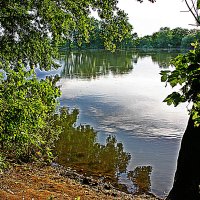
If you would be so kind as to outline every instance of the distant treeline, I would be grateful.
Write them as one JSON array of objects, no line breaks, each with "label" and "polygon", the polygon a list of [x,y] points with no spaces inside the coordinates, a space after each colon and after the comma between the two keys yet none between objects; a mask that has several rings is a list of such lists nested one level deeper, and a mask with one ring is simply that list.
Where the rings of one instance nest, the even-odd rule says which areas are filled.
[{"label": "distant treeline", "polygon": [[[121,41],[116,41],[117,50],[118,49],[142,49],[146,50],[157,49],[190,49],[191,47],[191,43],[195,42],[200,40],[200,31],[195,29],[191,29],[191,30],[183,28],[178,27],[178,28],[171,29],[167,27],[159,28],[161,29],[157,32],[156,32],[151,35],[147,35],[143,37],[138,37],[138,33],[127,33],[127,34],[126,38]],[[66,42],[62,48],[67,49],[104,49],[104,40],[102,32],[105,31],[103,26],[102,26],[100,21],[99,21],[95,19],[91,20],[91,21],[93,28],[93,29],[90,33],[90,40],[88,41],[82,42],[80,45],[79,41],[80,41],[78,37],[76,37],[77,33],[77,31],[73,31],[71,35],[69,40],[67,41]]]},{"label": "distant treeline", "polygon": [[180,27],[173,29],[167,28],[169,27],[163,27],[165,28],[160,28],[160,30],[159,31],[152,34],[153,35],[149,35],[139,38],[137,38],[137,42],[136,46],[137,48],[148,49],[156,48],[161,49],[190,49],[191,47],[191,43],[196,42],[194,41],[200,40],[200,31],[195,29],[190,30],[181,28]]}]

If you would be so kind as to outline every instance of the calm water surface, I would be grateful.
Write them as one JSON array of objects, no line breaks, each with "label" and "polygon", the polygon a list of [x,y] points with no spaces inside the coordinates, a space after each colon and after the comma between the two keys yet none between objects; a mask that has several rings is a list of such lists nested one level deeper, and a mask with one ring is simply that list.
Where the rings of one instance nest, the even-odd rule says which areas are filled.
[{"label": "calm water surface", "polygon": [[119,182],[127,185],[130,191],[137,187],[132,185],[133,179],[139,182],[139,177],[141,170],[147,182],[151,182],[150,190],[157,195],[164,196],[171,188],[176,165],[176,160],[181,138],[187,123],[188,117],[186,105],[181,105],[176,108],[169,106],[162,102],[165,97],[173,90],[169,87],[165,87],[165,83],[161,83],[160,78],[160,71],[168,68],[170,59],[176,55],[175,53],[139,53],[128,51],[117,52],[113,54],[105,51],[92,51],[90,52],[79,52],[63,55],[60,61],[63,67],[59,71],[62,77],[61,81],[62,89],[61,105],[67,106],[80,109],[80,114],[77,124],[89,124],[98,132],[97,137],[100,144],[105,145],[106,138],[110,135],[114,135],[119,143],[123,144],[124,151],[130,153],[131,157],[128,162],[127,169],[128,173],[123,169],[118,176]]}]

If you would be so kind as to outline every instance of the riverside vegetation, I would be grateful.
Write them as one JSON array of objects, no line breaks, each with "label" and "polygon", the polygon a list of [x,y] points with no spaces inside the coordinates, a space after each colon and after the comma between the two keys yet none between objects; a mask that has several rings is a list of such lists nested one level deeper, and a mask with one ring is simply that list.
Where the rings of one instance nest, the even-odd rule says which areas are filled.
[{"label": "riverside vegetation", "polygon": [[[59,48],[68,40],[76,41],[78,45],[89,41],[90,32],[95,29],[94,20],[90,17],[91,9],[97,11],[101,21],[101,38],[105,47],[111,51],[115,50],[118,44],[130,35],[131,28],[126,13],[117,7],[117,0],[89,1],[81,0],[77,3],[71,0],[61,1],[30,1],[1,1],[0,20],[0,39],[1,43],[0,60],[0,144],[0,165],[1,169],[5,168],[7,162],[24,162],[36,160],[41,160],[49,162],[53,157],[52,150],[59,135],[62,131],[62,126],[57,123],[60,119],[62,114],[57,110],[58,100],[61,93],[59,88],[56,83],[60,79],[56,76],[52,77],[47,77],[41,80],[36,78],[35,67],[39,67],[46,70],[59,67],[55,61],[59,54]],[[198,39],[199,32],[195,31],[196,36],[193,33],[188,33],[188,38],[181,38],[181,46],[193,34],[197,41],[191,50],[187,54],[178,56],[172,63],[175,67],[174,71],[167,71],[162,73],[162,81],[169,82],[171,86],[181,85],[181,89],[168,96],[165,101],[169,104],[177,105],[180,103],[188,101],[193,104],[190,114],[190,119],[188,123],[188,127],[183,138],[174,186],[168,198],[169,200],[177,199],[199,199],[199,165],[198,146],[196,142],[199,140],[200,108],[200,96],[199,92],[200,78],[199,67],[200,49]],[[143,48],[147,46],[149,49],[157,43],[159,48],[162,47],[162,40],[158,39],[167,35],[171,39],[165,45],[170,48],[176,43],[171,42],[174,34],[167,34],[171,31],[165,28],[158,31],[161,33],[153,35],[154,43],[144,44],[140,41]],[[200,6],[200,1],[192,1],[194,6],[190,8],[186,0],[185,1],[195,18],[198,24],[200,24],[198,13]],[[191,146],[195,148],[191,151],[191,156],[187,157],[187,153]],[[64,112],[70,121],[71,114],[66,112]],[[192,176],[187,176],[189,171],[193,172]],[[151,41],[151,37],[147,37],[147,42]],[[68,122],[71,127],[73,120]],[[180,40],[176,46],[180,45]]]}]

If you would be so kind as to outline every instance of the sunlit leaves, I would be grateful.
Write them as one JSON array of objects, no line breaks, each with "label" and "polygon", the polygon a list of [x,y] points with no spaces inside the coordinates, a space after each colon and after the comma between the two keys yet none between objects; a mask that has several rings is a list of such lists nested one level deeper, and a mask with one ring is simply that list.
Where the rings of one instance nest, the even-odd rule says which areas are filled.
[{"label": "sunlit leaves", "polygon": [[176,106],[181,102],[185,102],[185,100],[183,96],[181,96],[181,94],[177,92],[173,92],[172,94],[168,95],[168,97],[163,101],[165,102],[169,105],[174,104],[174,106]]},{"label": "sunlit leaves", "polygon": [[162,74],[161,79],[162,82],[166,82],[168,78],[168,73],[172,72],[168,70],[164,70],[166,71],[161,71],[161,76]]},{"label": "sunlit leaves", "polygon": [[4,153],[9,153],[9,156],[17,158],[31,155],[31,150],[34,151],[42,149],[45,145],[45,148],[50,148],[52,144],[51,140],[56,140],[56,135],[60,132],[57,129],[57,133],[49,128],[50,117],[54,114],[57,104],[57,99],[60,95],[60,91],[52,77],[47,77],[46,80],[38,80],[35,75],[33,70],[27,70],[22,65],[15,67],[15,70],[7,69],[6,75],[6,79],[1,79],[0,84],[0,128],[1,130],[0,135],[0,139],[1,147]]},{"label": "sunlit leaves", "polygon": [[101,34],[106,48],[112,50],[116,47],[115,43],[122,40],[132,28],[128,22],[127,15],[117,7],[117,0],[105,0],[101,1],[97,0],[93,1],[87,0],[74,1],[70,0],[60,1],[49,0],[33,1],[9,1],[1,1],[0,18],[0,28],[1,32],[0,39],[1,44],[0,59],[0,68],[2,68],[6,65],[14,66],[18,61],[18,59],[22,59],[24,64],[34,66],[38,65],[42,68],[49,69],[57,66],[54,59],[58,57],[58,48],[67,40],[76,41],[80,46],[83,41],[88,42],[90,38],[90,33],[93,28],[91,21],[91,9],[96,10],[101,18],[104,28]]},{"label": "sunlit leaves", "polygon": [[167,97],[164,101],[169,105],[174,104],[176,107],[179,103],[186,102],[191,102],[193,103],[193,107],[191,111],[192,116],[196,126],[200,126],[200,71],[200,48],[199,43],[193,43],[194,49],[189,51],[188,53],[184,55],[180,55],[171,61],[172,65],[176,68],[172,71],[162,71],[161,74],[161,81],[169,83],[172,87],[178,86],[180,87],[179,91],[175,92],[174,92]]}]

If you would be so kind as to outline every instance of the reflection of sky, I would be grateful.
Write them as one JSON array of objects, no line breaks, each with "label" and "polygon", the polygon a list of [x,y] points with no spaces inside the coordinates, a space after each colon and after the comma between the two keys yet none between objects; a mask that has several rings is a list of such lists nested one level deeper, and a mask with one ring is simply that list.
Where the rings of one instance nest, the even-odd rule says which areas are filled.
[{"label": "reflection of sky", "polygon": [[60,75],[62,68],[61,66],[60,68],[59,68],[56,70],[44,71],[46,70],[41,70],[38,68],[35,69],[36,74],[38,78],[43,79],[47,76],[53,76],[58,74],[59,75]]},{"label": "reflection of sky", "polygon": [[162,195],[164,191],[168,192],[171,186],[175,168],[175,162],[179,145],[180,139],[187,123],[188,115],[184,104],[176,108],[169,106],[162,102],[165,97],[170,93],[171,88],[165,88],[165,84],[160,82],[160,69],[158,65],[153,64],[150,57],[146,57],[138,60],[138,64],[134,64],[134,70],[128,74],[116,76],[109,74],[106,76],[90,81],[74,79],[61,79],[62,91],[61,104],[80,108],[81,112],[80,114],[79,123],[90,123],[99,133],[99,140],[103,141],[108,134],[115,134],[118,140],[123,143],[126,151],[131,153],[132,160],[129,166],[129,170],[133,170],[137,165],[153,165],[152,180],[152,190],[156,193]]},{"label": "reflection of sky", "polygon": [[[148,130],[151,134],[162,135],[168,137],[179,137],[185,127],[187,117],[185,105],[181,105],[176,108],[169,106],[162,102],[165,97],[170,93],[171,88],[165,88],[165,84],[160,82],[159,68],[157,65],[150,62],[150,58],[146,58],[139,61],[132,72],[126,75],[115,77],[111,75],[94,80],[88,81],[63,79],[61,80],[63,96],[62,94],[62,100],[66,98],[71,100],[80,104],[83,99],[87,99],[88,104],[87,109],[80,106],[84,111],[97,118],[99,123],[103,130],[110,129],[112,133],[114,129],[127,130],[132,131],[136,129],[139,134],[148,134]],[[99,103],[103,105],[97,107],[95,106]],[[108,108],[111,111],[107,112]]]}]

